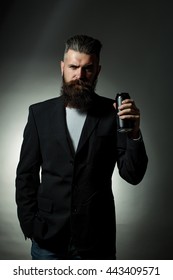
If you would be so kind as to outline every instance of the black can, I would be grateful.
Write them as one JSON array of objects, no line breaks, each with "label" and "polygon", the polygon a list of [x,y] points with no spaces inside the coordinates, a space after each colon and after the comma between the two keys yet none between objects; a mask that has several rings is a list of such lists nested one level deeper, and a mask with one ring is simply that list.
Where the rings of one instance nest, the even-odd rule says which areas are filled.
[{"label": "black can", "polygon": [[[125,119],[124,120],[120,119],[118,115],[117,116],[117,130],[120,132],[128,132],[132,130],[134,126],[134,121]],[[121,106],[123,100],[128,99],[130,99],[130,95],[128,93],[124,92],[122,93],[118,93],[116,96],[116,100],[115,98],[117,109],[117,114],[120,110],[119,111],[118,107]]]}]

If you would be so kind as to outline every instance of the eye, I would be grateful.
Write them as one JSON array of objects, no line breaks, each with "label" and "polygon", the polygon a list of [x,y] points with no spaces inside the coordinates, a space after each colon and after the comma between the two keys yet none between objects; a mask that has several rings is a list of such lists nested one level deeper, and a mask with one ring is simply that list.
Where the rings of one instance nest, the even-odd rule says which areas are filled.
[{"label": "eye", "polygon": [[84,68],[86,72],[91,73],[93,72],[93,65],[88,65],[90,66],[87,66]]},{"label": "eye", "polygon": [[76,70],[77,68],[77,66],[75,65],[70,65],[69,68],[73,70]]}]

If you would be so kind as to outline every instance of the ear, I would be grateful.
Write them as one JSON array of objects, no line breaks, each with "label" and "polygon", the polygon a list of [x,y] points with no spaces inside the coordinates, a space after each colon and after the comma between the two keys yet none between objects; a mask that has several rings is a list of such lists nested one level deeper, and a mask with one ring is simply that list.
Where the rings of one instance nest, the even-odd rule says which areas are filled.
[{"label": "ear", "polygon": [[64,67],[64,61],[61,61],[61,74],[63,77]]}]

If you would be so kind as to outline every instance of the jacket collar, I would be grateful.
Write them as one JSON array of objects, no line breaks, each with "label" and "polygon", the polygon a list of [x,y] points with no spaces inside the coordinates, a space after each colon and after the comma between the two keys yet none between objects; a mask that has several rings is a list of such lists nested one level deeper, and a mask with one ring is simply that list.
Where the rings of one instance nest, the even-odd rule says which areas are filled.
[{"label": "jacket collar", "polygon": [[[74,153],[70,143],[66,121],[66,116],[64,104],[64,100],[63,96],[61,96],[57,98],[56,109],[56,117],[54,117],[54,122],[55,126],[54,126],[56,133],[58,130],[58,138],[60,139],[63,146],[68,153],[70,152],[74,157]],[[95,128],[100,118],[98,111],[99,111],[99,104],[95,103],[99,100],[99,96],[95,95],[93,104],[92,108],[88,111],[86,119],[82,130],[77,149],[76,154],[78,154],[85,145],[88,139],[91,135]]]},{"label": "jacket collar", "polygon": [[93,103],[92,108],[88,111],[86,120],[83,127],[79,141],[78,147],[76,153],[80,152],[80,151],[85,145],[88,139],[91,135],[98,123],[100,118],[100,115],[98,113],[97,106],[100,104],[97,104],[97,102],[99,99],[99,97],[95,94],[93,101]]}]

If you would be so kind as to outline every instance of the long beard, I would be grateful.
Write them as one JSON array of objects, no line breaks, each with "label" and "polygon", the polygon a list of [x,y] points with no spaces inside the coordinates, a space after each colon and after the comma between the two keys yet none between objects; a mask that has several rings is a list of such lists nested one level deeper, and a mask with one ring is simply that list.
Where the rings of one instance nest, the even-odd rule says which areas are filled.
[{"label": "long beard", "polygon": [[68,106],[74,108],[80,109],[84,111],[87,111],[92,105],[93,97],[96,84],[96,79],[95,82],[91,84],[90,82],[79,80],[77,80],[69,82],[65,82],[64,77],[63,77],[61,90],[61,94],[64,96],[65,106]]}]

